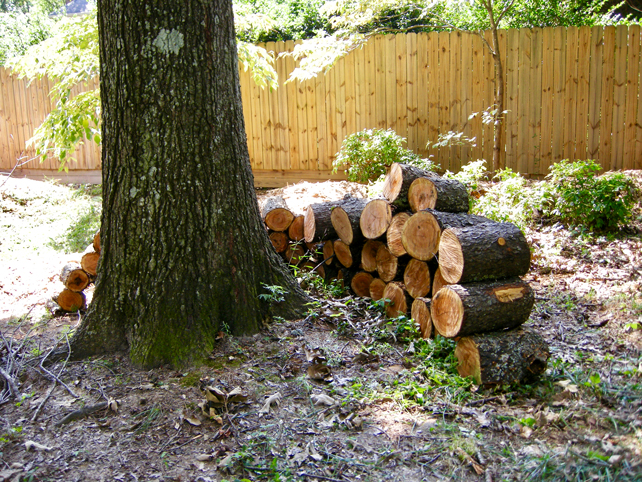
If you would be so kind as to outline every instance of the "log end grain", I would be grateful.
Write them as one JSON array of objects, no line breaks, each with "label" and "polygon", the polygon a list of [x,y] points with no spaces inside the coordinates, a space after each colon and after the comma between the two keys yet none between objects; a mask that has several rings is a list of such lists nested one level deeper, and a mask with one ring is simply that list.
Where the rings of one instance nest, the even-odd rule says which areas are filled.
[{"label": "log end grain", "polygon": [[335,257],[344,267],[348,268],[353,267],[354,261],[350,246],[341,240],[335,240],[333,248]]},{"label": "log end grain", "polygon": [[441,267],[438,267],[435,272],[432,282],[432,292],[433,296],[437,293],[445,286],[449,284],[446,280],[444,280],[442,275],[441,274]]},{"label": "log end grain", "polygon": [[305,237],[304,230],[304,225],[305,215],[297,215],[293,220],[288,229],[288,235],[291,240],[296,241],[303,241]]},{"label": "log end grain", "polygon": [[464,260],[463,251],[455,232],[451,229],[447,229],[442,232],[439,244],[439,258],[440,274],[447,283],[459,283],[464,269]]},{"label": "log end grain", "polygon": [[100,254],[96,252],[88,252],[82,256],[81,261],[81,265],[82,269],[92,276],[96,277],[97,273],[97,268],[100,256]]},{"label": "log end grain", "polygon": [[373,301],[377,301],[382,299],[383,297],[386,284],[384,281],[379,278],[374,278],[371,282],[369,288],[370,297],[371,297]]},{"label": "log end grain", "polygon": [[100,231],[97,231],[93,238],[93,246],[95,252],[100,253],[101,249],[100,235]]},{"label": "log end grain", "polygon": [[434,209],[437,199],[438,194],[434,184],[429,178],[418,178],[412,182],[408,191],[408,202],[412,211],[416,213],[417,212],[426,209]]},{"label": "log end grain", "polygon": [[334,252],[334,241],[327,240],[323,245],[323,258],[326,265],[331,265],[333,262],[335,258],[334,257],[335,253]]},{"label": "log end grain", "polygon": [[368,298],[370,297],[370,286],[374,278],[370,273],[364,271],[360,271],[354,275],[351,281],[351,287],[353,292],[358,296]]},{"label": "log end grain", "polygon": [[331,215],[331,221],[334,228],[338,236],[345,244],[350,245],[353,241],[354,235],[351,223],[348,215],[344,209],[340,207],[337,207],[332,210]]},{"label": "log end grain", "polygon": [[265,224],[271,229],[275,231],[286,231],[289,227],[294,219],[294,216],[292,212],[285,208],[277,208],[270,211],[266,216],[264,220]]},{"label": "log end grain", "polygon": [[398,258],[391,253],[388,247],[384,244],[382,244],[377,251],[376,258],[377,271],[381,279],[386,282],[392,281],[396,278],[398,270]]},{"label": "log end grain", "polygon": [[425,211],[421,211],[412,215],[406,222],[402,231],[402,240],[404,248],[407,252],[411,256],[422,261],[427,261],[434,257],[438,250],[441,230],[437,221],[431,213]]},{"label": "log end grain", "polygon": [[405,316],[408,312],[410,307],[409,298],[405,289],[401,283],[395,282],[391,282],[386,285],[383,295],[383,299],[390,300],[386,305],[385,309],[386,315],[390,318],[396,318],[400,316]]},{"label": "log end grain", "polygon": [[383,196],[391,202],[395,201],[398,197],[400,193],[402,187],[403,181],[403,175],[401,166],[397,163],[393,163],[388,174],[385,178],[383,189]]},{"label": "log end grain", "polygon": [[436,331],[446,338],[451,338],[455,336],[459,333],[463,319],[464,313],[464,309],[462,301],[459,295],[454,291],[448,287],[444,287],[433,296],[431,306],[431,314],[434,327]]},{"label": "log end grain", "polygon": [[409,295],[413,298],[423,297],[427,296],[431,288],[431,279],[430,270],[426,262],[415,259],[411,259],[408,263],[404,271],[404,283]]},{"label": "log end grain", "polygon": [[373,272],[377,270],[376,256],[379,248],[385,244],[381,241],[373,240],[367,240],[362,249],[361,256],[361,265],[362,269],[369,272]]},{"label": "log end grain", "polygon": [[68,289],[64,289],[63,291],[54,298],[54,300],[59,306],[63,310],[69,312],[73,312],[86,309],[86,298],[84,294],[85,293],[72,291]]},{"label": "log end grain", "polygon": [[312,206],[308,206],[308,207],[304,216],[304,238],[306,242],[310,243],[314,241],[316,236],[316,229],[315,214]]},{"label": "log end grain", "polygon": [[423,338],[426,339],[431,338],[433,331],[433,326],[430,309],[431,299],[419,297],[414,300],[411,307],[411,317],[419,326]]},{"label": "log end grain", "polygon": [[386,200],[380,199],[374,199],[367,204],[363,210],[360,220],[360,227],[364,237],[368,239],[376,239],[382,236],[388,228],[392,219],[392,211],[390,205]]},{"label": "log end grain", "polygon": [[403,212],[397,214],[393,217],[386,233],[386,239],[388,247],[393,254],[398,257],[406,254],[406,250],[403,246],[402,238],[402,234],[405,224],[410,217],[410,213]]},{"label": "log end grain", "polygon": [[276,232],[276,231],[269,234],[269,238],[274,248],[277,253],[284,253],[287,249],[289,245],[289,238],[287,234],[283,232]]},{"label": "log end grain", "polygon": [[86,271],[82,269],[81,265],[77,263],[69,263],[65,265],[61,271],[60,278],[61,282],[65,285],[65,287],[73,291],[79,292],[85,289],[89,284],[91,280],[89,275]]}]

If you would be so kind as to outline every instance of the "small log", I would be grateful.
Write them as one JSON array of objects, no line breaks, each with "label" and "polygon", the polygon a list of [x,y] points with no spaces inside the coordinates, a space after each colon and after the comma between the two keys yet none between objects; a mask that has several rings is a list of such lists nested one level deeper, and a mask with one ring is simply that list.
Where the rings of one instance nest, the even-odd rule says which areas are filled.
[{"label": "small log", "polygon": [[459,362],[458,371],[462,377],[473,377],[476,384],[487,386],[517,383],[531,379],[545,372],[550,352],[547,344],[541,335],[528,328],[521,327],[513,330],[481,334],[461,338],[458,342],[454,353]]},{"label": "small log", "polygon": [[347,268],[355,268],[359,266],[362,247],[354,244],[348,245],[339,239],[335,241],[333,246],[335,257],[340,264]]},{"label": "small log", "polygon": [[335,260],[334,245],[334,241],[328,239],[323,245],[322,251],[323,253],[323,258],[326,265],[332,265]]},{"label": "small log", "polygon": [[402,278],[404,269],[406,264],[406,258],[399,258],[393,255],[385,244],[382,244],[379,248],[376,255],[377,271],[380,277],[383,281],[388,282]]},{"label": "small log", "polygon": [[386,303],[385,312],[389,318],[396,318],[400,316],[404,316],[408,314],[412,301],[402,283],[398,282],[390,282],[385,287],[383,295],[383,299],[390,300],[390,302]]},{"label": "small log", "polygon": [[86,298],[84,293],[80,292],[72,291],[68,289],[65,289],[52,299],[55,301],[61,309],[67,312],[74,312],[86,309]]},{"label": "small log", "polygon": [[96,232],[93,238],[93,247],[95,252],[100,253],[101,249],[100,236],[100,230]]},{"label": "small log", "polygon": [[288,229],[288,234],[289,238],[293,241],[303,241],[305,236],[304,233],[304,223],[305,215],[298,215],[294,217],[294,218]]},{"label": "small log", "polygon": [[433,325],[430,310],[430,306],[431,300],[427,298],[417,297],[414,300],[411,306],[411,318],[419,325],[422,338],[426,339],[431,338],[433,331]]},{"label": "small log", "polygon": [[393,216],[393,217],[386,233],[386,240],[388,248],[392,254],[398,257],[405,255],[407,250],[403,247],[402,236],[403,227],[411,215],[410,213],[402,212]]},{"label": "small log", "polygon": [[428,263],[413,258],[408,263],[405,268],[403,276],[404,283],[409,295],[413,298],[425,297],[430,293],[431,285],[431,275]]},{"label": "small log", "polygon": [[443,287],[438,293],[433,296],[431,306],[431,316],[436,330],[444,337],[451,338],[516,327],[528,320],[534,303],[534,294],[528,283],[518,278],[513,279],[474,283],[463,285],[454,284]]},{"label": "small log", "polygon": [[462,213],[449,213],[426,209],[413,214],[406,222],[402,231],[402,243],[407,252],[412,257],[424,261],[432,259],[438,251],[441,232],[446,229],[452,227],[461,227],[472,226],[490,222],[494,222],[487,218],[479,216]]},{"label": "small log", "polygon": [[284,253],[287,249],[289,245],[289,239],[288,235],[284,232],[280,232],[274,231],[269,234],[269,238],[274,248],[277,253]]},{"label": "small log", "polygon": [[393,163],[384,181],[383,194],[386,199],[392,204],[402,209],[407,209],[410,207],[408,197],[408,191],[413,181],[419,178],[426,178],[439,177],[437,174],[410,165],[398,163]]},{"label": "small log", "polygon": [[370,285],[374,278],[370,273],[364,271],[360,271],[353,276],[350,285],[354,294],[361,297],[370,298]]},{"label": "small log", "polygon": [[362,212],[360,220],[360,227],[364,237],[373,240],[377,239],[384,235],[389,226],[392,219],[392,209],[390,204],[384,199],[373,199],[367,203]]},{"label": "small log", "polygon": [[266,200],[261,211],[262,218],[267,227],[272,230],[282,232],[287,231],[294,218],[294,214],[288,209],[285,200],[279,196],[274,196]]},{"label": "small log", "polygon": [[432,282],[432,296],[436,295],[436,293],[438,293],[440,289],[449,284],[446,280],[444,280],[439,267],[437,267]]},{"label": "small log", "polygon": [[460,181],[439,177],[424,178],[417,178],[410,186],[408,192],[408,202],[412,211],[417,212],[426,209],[434,209],[438,211],[458,213],[461,212],[466,213],[470,210],[469,197],[466,187]]},{"label": "small log", "polygon": [[83,255],[81,259],[81,266],[83,270],[93,277],[97,276],[97,268],[100,256],[100,254],[96,252],[92,251],[93,252],[88,252]]},{"label": "small log", "polygon": [[371,299],[374,301],[377,301],[383,298],[384,291],[386,286],[385,282],[379,278],[374,278],[371,282],[369,289]]},{"label": "small log", "polygon": [[288,264],[293,265],[298,265],[306,259],[306,254],[308,254],[308,250],[306,249],[305,245],[299,242],[289,242],[287,248],[284,253],[285,260]]},{"label": "small log", "polygon": [[90,277],[86,271],[82,269],[81,265],[78,263],[68,263],[63,267],[59,278],[66,288],[72,291],[79,292],[83,291],[90,283]]},{"label": "small log", "polygon": [[510,223],[486,223],[481,225],[467,228],[448,228],[442,232],[439,247],[439,262],[443,278],[450,283],[465,283],[490,279],[497,279],[518,276],[526,274],[530,267],[531,252],[528,243],[521,230],[516,226]]},{"label": "small log", "polygon": [[374,240],[368,240],[364,245],[361,252],[361,265],[362,269],[369,272],[373,272],[377,270],[377,265],[376,258],[377,252],[380,246],[384,245],[384,243],[380,241]]},{"label": "small log", "polygon": [[333,202],[319,203],[312,204],[307,208],[304,219],[304,237],[307,242],[316,242],[336,238],[337,234],[332,224],[331,217],[332,208],[338,203],[334,200]]},{"label": "small log", "polygon": [[320,276],[320,277],[325,279],[326,276],[324,266],[314,262],[307,260],[300,264],[299,267],[302,271],[307,272],[313,272]]},{"label": "small log", "polygon": [[350,197],[345,199],[333,208],[331,212],[331,222],[338,236],[347,246],[360,241],[363,237],[360,226],[360,219],[363,211],[368,202],[368,199]]}]

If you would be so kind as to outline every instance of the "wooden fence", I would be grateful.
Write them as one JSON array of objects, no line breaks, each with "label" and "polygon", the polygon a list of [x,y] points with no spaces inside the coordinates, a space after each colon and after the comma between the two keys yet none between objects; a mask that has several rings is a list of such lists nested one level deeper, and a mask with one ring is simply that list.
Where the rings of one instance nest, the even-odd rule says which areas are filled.
[{"label": "wooden fence", "polygon": [[[481,115],[469,120],[470,113],[482,111],[493,103],[494,62],[482,39],[477,34],[442,32],[377,36],[339,62],[327,73],[309,81],[284,83],[296,63],[288,57],[276,61],[280,87],[272,92],[255,86],[247,72],[241,72],[241,87],[249,151],[257,184],[274,186],[302,180],[330,179],[333,160],[345,136],[366,128],[391,128],[408,140],[408,146],[423,156],[432,156],[443,168],[455,171],[471,160],[492,158],[492,126],[482,124]],[[640,93],[640,26],[622,27],[582,27],[508,30],[499,32],[505,81],[504,166],[535,177],[546,175],[551,164],[563,158],[596,159],[606,169],[642,169],[642,97]],[[10,169],[19,157],[33,155],[23,150],[26,141],[51,107],[47,94],[49,82],[35,82],[29,87],[0,68],[0,169]],[[476,138],[476,144],[435,149],[425,147],[436,142],[440,132],[463,131],[467,137]],[[100,169],[99,149],[88,142],[77,155],[78,162],[68,169]],[[294,42],[266,43],[266,47],[276,53],[293,49]],[[32,168],[56,169],[54,159]]]}]

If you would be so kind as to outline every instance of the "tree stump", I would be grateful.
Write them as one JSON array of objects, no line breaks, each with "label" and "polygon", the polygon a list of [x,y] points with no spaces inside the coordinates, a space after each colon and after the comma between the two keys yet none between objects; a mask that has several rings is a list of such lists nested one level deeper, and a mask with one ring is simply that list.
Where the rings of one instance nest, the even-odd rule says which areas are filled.
[{"label": "tree stump", "polygon": [[75,262],[73,263],[68,263],[61,269],[60,280],[66,288],[72,291],[79,292],[83,291],[90,283],[90,277],[86,271],[82,268],[80,264]]},{"label": "tree stump", "polygon": [[386,303],[385,312],[389,318],[396,318],[400,316],[404,316],[408,314],[412,301],[402,283],[398,282],[391,282],[386,285],[383,294],[383,299],[390,300],[390,302]]},{"label": "tree stump", "polygon": [[426,339],[431,338],[433,331],[433,325],[431,317],[430,308],[431,299],[420,297],[415,298],[411,306],[411,317],[419,326],[422,338]]},{"label": "tree stump", "polygon": [[294,218],[294,214],[288,209],[284,199],[279,196],[274,196],[266,200],[261,211],[261,215],[264,222],[269,229],[280,232],[287,231]]},{"label": "tree stump", "polygon": [[410,207],[413,212],[417,212],[426,209],[432,209],[443,212],[466,213],[469,211],[469,196],[466,188],[460,181],[438,177],[422,177],[413,181],[408,190],[408,200]]},{"label": "tree stump", "polygon": [[455,355],[459,362],[458,371],[462,377],[473,377],[476,384],[485,386],[518,383],[532,378],[545,372],[549,355],[549,348],[542,336],[528,328],[521,327],[513,330],[481,334],[461,338],[458,342],[455,351]]},{"label": "tree stump", "polygon": [[403,247],[402,236],[402,232],[406,222],[410,218],[411,214],[406,212],[402,212],[393,216],[393,217],[386,233],[386,240],[388,248],[392,254],[398,257],[405,255],[407,250]]},{"label": "tree stump", "polygon": [[354,198],[350,197],[342,201],[331,210],[331,222],[338,236],[346,245],[350,245],[361,240],[363,237],[360,226],[360,219],[363,211],[369,200],[361,198]]},{"label": "tree stump", "polygon": [[392,204],[402,209],[408,209],[410,206],[408,196],[408,191],[411,185],[416,179],[426,177],[430,178],[435,177],[440,177],[436,174],[410,165],[398,163],[393,163],[384,181],[383,194],[386,199]]},{"label": "tree stump", "polygon": [[404,284],[408,293],[412,298],[425,297],[430,293],[431,285],[431,275],[428,263],[413,258],[408,263],[405,268],[403,276]]},{"label": "tree stump", "polygon": [[363,270],[370,272],[375,272],[377,269],[377,264],[376,257],[379,247],[384,245],[384,243],[380,241],[374,240],[368,240],[364,245],[361,252],[361,265]]},{"label": "tree stump", "polygon": [[360,220],[360,228],[365,238],[373,240],[377,239],[384,235],[389,226],[392,219],[392,211],[391,206],[385,199],[375,199],[368,202],[362,212]]},{"label": "tree stump", "polygon": [[331,211],[337,202],[328,202],[326,203],[317,203],[309,205],[306,211],[304,221],[304,235],[306,242],[313,242],[322,241],[338,237],[332,224],[331,217]]},{"label": "tree stump", "polygon": [[377,301],[383,298],[384,291],[386,286],[385,282],[379,278],[373,278],[369,288],[370,296],[373,301]]},{"label": "tree stump", "polygon": [[360,271],[353,276],[350,285],[356,296],[368,298],[370,297],[370,286],[374,278],[370,273],[364,271]]},{"label": "tree stump", "polygon": [[444,337],[451,338],[516,327],[524,323],[529,318],[534,302],[534,293],[527,283],[518,278],[513,279],[474,283],[463,285],[449,285],[444,287],[432,298],[431,309],[432,320],[436,330]]}]

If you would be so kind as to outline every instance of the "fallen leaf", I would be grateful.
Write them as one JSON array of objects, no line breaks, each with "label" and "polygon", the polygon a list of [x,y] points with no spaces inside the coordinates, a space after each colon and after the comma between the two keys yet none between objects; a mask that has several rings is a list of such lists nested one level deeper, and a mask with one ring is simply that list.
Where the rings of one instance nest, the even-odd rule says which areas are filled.
[{"label": "fallen leaf", "polygon": [[198,426],[202,425],[202,422],[198,419],[194,417],[185,417],[184,420],[188,423],[194,426]]},{"label": "fallen leaf", "polygon": [[34,441],[26,441],[24,444],[26,450],[29,451],[33,450],[42,451],[47,451],[47,452],[52,450],[52,448],[41,444]]},{"label": "fallen leaf", "polygon": [[332,377],[331,371],[329,367],[322,363],[313,363],[308,367],[307,372],[308,377],[315,380],[324,381],[331,381]]},{"label": "fallen leaf", "polygon": [[108,406],[110,410],[117,413],[118,411],[120,402],[117,400],[113,399],[109,399],[108,402]]},{"label": "fallen leaf", "polygon": [[270,411],[271,405],[274,404],[278,405],[282,398],[282,395],[278,392],[268,397],[268,398],[263,406],[259,411],[259,413],[269,413]]},{"label": "fallen leaf", "polygon": [[196,460],[203,462],[210,461],[214,458],[213,457],[211,454],[200,454],[196,456]]},{"label": "fallen leaf", "polygon": [[318,406],[322,405],[329,406],[334,406],[337,402],[331,397],[327,395],[323,394],[314,394],[310,396],[312,400],[314,405]]}]

